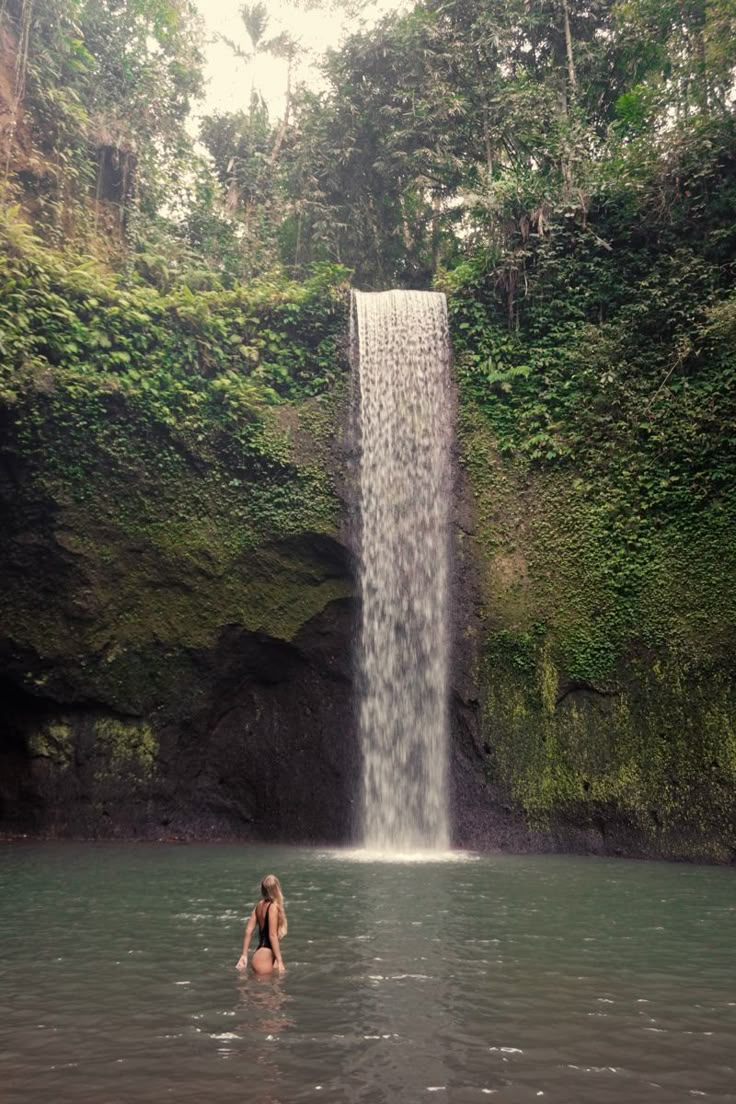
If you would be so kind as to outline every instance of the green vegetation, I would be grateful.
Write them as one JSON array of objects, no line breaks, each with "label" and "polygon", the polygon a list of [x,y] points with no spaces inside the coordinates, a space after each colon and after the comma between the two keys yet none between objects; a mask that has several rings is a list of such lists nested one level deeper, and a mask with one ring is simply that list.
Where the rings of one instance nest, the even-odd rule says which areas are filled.
[{"label": "green vegetation", "polygon": [[514,666],[514,653],[529,647],[528,635],[510,643],[502,633],[490,638],[485,662],[487,683],[486,712],[493,737],[488,770],[490,779],[503,783],[526,811],[533,826],[545,830],[569,823],[591,828],[603,835],[623,826],[634,851],[730,860],[733,848],[733,790],[736,783],[736,735],[733,724],[735,702],[727,670],[711,670],[698,680],[671,659],[661,663],[645,655],[630,661],[627,672],[615,688],[595,693],[577,684],[558,697],[546,697],[546,690],[559,691],[559,674],[540,643],[530,652],[531,672],[519,672]]},{"label": "green vegetation", "polygon": [[49,723],[45,728],[41,727],[31,733],[28,742],[28,750],[32,757],[46,760],[58,771],[64,771],[68,769],[73,759],[73,733],[71,725],[67,721],[59,720]]},{"label": "green vegetation", "polygon": [[[102,658],[86,676],[100,699],[138,710],[166,695],[164,683],[176,684],[187,670],[186,650],[212,646],[227,623],[287,640],[346,587],[346,581],[300,540],[305,534],[332,535],[337,523],[338,503],[326,465],[324,421],[333,422],[344,367],[336,345],[345,328],[346,296],[344,270],[324,267],[302,284],[263,280],[248,287],[194,294],[184,287],[165,294],[148,287],[128,287],[90,261],[46,251],[11,210],[1,228],[0,279],[4,372],[0,396],[6,429],[5,454],[22,476],[12,504],[5,567],[15,580],[2,599],[4,626],[16,643],[80,674],[86,653]],[[35,542],[46,545],[47,560],[17,574],[14,535],[23,533],[29,509],[39,513]],[[48,583],[56,578],[67,593],[48,601]],[[74,636],[69,637],[69,619],[81,609],[86,612]],[[47,674],[32,679],[36,693],[49,688]]]},{"label": "green vegetation", "polygon": [[162,204],[175,196],[193,148],[185,127],[192,97],[201,90],[201,32],[188,0],[100,0],[48,0],[41,6],[29,0],[8,0],[2,11],[1,85],[7,123],[2,139],[4,161],[15,171],[4,179],[11,198],[19,201],[51,242],[60,247],[72,240],[121,264],[128,264],[129,249],[145,254],[160,235]]},{"label": "green vegetation", "polygon": [[479,541],[485,552],[484,612],[493,632],[485,655],[486,725],[492,776],[511,791],[535,822],[549,823],[550,814],[593,826],[620,819],[662,853],[683,853],[682,838],[719,840],[721,858],[733,847],[733,703],[726,686],[736,648],[736,557],[730,535],[736,523],[736,451],[729,427],[736,417],[732,274],[736,245],[736,131],[729,111],[695,115],[656,142],[611,140],[604,156],[589,169],[584,200],[564,194],[547,198],[530,223],[516,192],[504,198],[507,233],[503,246],[479,251],[441,278],[449,295],[462,405],[461,432],[465,465],[478,503]]},{"label": "green vegetation", "polygon": [[101,274],[90,260],[58,256],[42,248],[11,210],[0,228],[0,321],[2,325],[3,370],[0,394],[15,441],[51,493],[64,494],[71,505],[100,499],[95,476],[104,464],[108,498],[118,491],[117,510],[142,529],[147,519],[124,485],[135,464],[142,484],[183,493],[194,464],[201,468],[200,487],[180,503],[179,522],[196,528],[203,509],[202,496],[219,496],[225,516],[238,517],[240,545],[300,530],[310,519],[324,529],[334,514],[334,503],[322,465],[295,465],[282,411],[295,402],[322,397],[338,382],[342,368],[336,344],[345,327],[345,274],[338,268],[325,268],[300,285],[262,281],[245,289],[194,294],[185,287],[164,295],[150,288],[125,288],[118,279]]},{"label": "green vegetation", "polygon": [[125,774],[128,780],[138,784],[146,782],[154,769],[157,746],[157,740],[148,724],[135,721],[123,721],[108,717],[99,719],[95,726],[95,742],[106,761],[100,780],[109,772],[113,778]]}]

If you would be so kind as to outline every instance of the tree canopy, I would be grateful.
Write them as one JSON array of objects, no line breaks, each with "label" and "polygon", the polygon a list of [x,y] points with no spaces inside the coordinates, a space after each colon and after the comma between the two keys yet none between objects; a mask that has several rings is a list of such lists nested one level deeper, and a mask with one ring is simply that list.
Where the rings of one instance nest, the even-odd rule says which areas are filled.
[{"label": "tree canopy", "polygon": [[202,92],[203,30],[188,0],[50,0],[40,9],[29,0],[9,0],[3,15],[12,92],[2,138],[16,193],[53,237],[90,246],[101,229],[114,244],[112,261],[152,282],[205,275],[228,282],[279,270],[299,277],[316,261],[348,264],[363,286],[425,285],[469,256],[498,257],[502,275],[518,267],[519,244],[546,237],[559,217],[589,220],[595,196],[610,196],[626,182],[630,201],[643,181],[655,182],[690,142],[696,150],[706,127],[718,142],[726,141],[733,110],[736,55],[736,5],[733,0],[496,0],[426,0],[351,36],[323,64],[327,87],[320,93],[293,84],[291,64],[301,47],[291,35],[271,33],[268,9],[262,2],[242,6],[242,37],[230,43],[234,58],[269,52],[289,60],[285,112],[274,120],[257,88],[244,82],[241,111],[202,118],[198,143],[187,124],[193,102]]}]

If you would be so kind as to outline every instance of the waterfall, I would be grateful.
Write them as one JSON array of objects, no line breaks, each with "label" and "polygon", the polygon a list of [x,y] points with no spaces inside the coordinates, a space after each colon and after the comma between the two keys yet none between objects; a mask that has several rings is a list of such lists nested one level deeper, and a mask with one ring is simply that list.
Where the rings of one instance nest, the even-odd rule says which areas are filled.
[{"label": "waterfall", "polygon": [[449,844],[447,785],[448,585],[451,415],[450,354],[445,296],[435,292],[393,291],[381,293],[353,293],[352,340],[359,392],[361,549],[360,568],[362,619],[359,655],[361,693],[359,723],[363,765],[363,837],[365,846],[382,850],[446,849]]}]

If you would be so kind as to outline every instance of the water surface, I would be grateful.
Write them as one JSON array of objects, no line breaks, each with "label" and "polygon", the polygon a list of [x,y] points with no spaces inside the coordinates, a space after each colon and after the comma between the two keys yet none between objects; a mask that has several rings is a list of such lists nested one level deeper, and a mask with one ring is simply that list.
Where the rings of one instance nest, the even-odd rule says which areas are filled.
[{"label": "water surface", "polygon": [[[153,1102],[269,1104],[330,1100],[342,1102],[449,1101],[558,1102],[562,1104],[674,1104],[698,1098],[736,1102],[736,883],[732,870],[560,857],[485,857],[475,861],[401,864],[360,861],[312,851],[235,846],[0,844],[0,1098],[3,1104]],[[264,872],[283,877],[291,930],[283,948],[289,972],[280,980],[237,975],[243,921]]]}]

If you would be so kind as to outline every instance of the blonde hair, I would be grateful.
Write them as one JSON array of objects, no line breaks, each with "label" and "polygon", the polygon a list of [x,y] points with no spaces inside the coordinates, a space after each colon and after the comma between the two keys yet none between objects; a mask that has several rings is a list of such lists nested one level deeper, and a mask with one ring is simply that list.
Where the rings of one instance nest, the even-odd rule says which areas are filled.
[{"label": "blonde hair", "polygon": [[279,940],[287,935],[288,928],[288,924],[284,906],[283,894],[279,880],[275,875],[269,874],[264,877],[261,883],[261,890],[262,898],[272,903],[276,904],[278,911],[278,922],[277,933]]}]

